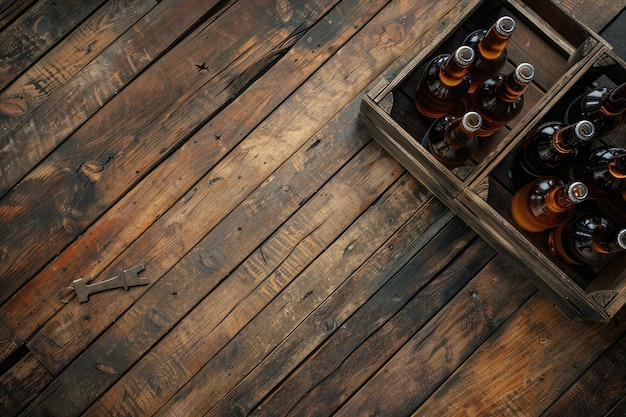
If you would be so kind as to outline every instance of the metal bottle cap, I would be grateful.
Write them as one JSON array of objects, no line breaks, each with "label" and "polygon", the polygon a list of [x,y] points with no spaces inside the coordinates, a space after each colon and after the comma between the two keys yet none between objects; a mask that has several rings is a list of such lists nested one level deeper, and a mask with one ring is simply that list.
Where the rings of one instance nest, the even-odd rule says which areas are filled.
[{"label": "metal bottle cap", "polygon": [[503,16],[496,21],[495,28],[496,32],[503,36],[507,37],[511,35],[515,28],[515,23],[514,19],[508,16]]},{"label": "metal bottle cap", "polygon": [[586,120],[581,120],[576,124],[575,131],[576,135],[582,140],[588,140],[594,137],[595,133],[595,126],[590,121]]},{"label": "metal bottle cap", "polygon": [[535,70],[533,65],[529,63],[522,63],[517,66],[514,72],[515,80],[521,84],[527,84],[531,82],[534,78]]},{"label": "metal bottle cap", "polygon": [[582,202],[587,198],[588,194],[588,190],[587,186],[583,183],[578,181],[575,181],[570,184],[567,190],[567,194],[569,199],[574,202]]}]

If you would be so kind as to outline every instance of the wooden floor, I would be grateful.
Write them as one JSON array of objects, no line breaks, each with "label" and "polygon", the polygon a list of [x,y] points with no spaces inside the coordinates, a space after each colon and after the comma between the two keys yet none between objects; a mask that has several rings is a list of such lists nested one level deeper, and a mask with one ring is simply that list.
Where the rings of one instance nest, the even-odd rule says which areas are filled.
[{"label": "wooden floor", "polygon": [[[390,79],[417,51],[415,41],[463,8],[463,0],[312,0],[302,1],[120,0],[0,1],[0,416],[203,416],[327,416],[626,416],[626,310],[607,323],[569,321],[522,275],[439,202],[376,143],[356,121],[361,98],[381,75]],[[626,5],[625,0],[563,0],[561,6],[600,34]],[[68,287],[77,279],[96,284],[140,263],[150,284],[99,292],[81,304]]]}]

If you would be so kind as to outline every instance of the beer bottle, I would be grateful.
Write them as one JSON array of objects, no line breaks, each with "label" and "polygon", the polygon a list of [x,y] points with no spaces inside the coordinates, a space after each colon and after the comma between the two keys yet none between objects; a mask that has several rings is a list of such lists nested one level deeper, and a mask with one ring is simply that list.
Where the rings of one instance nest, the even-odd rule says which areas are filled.
[{"label": "beer bottle", "polygon": [[498,73],[506,61],[507,57],[507,52],[506,45],[515,28],[515,20],[508,16],[502,16],[488,29],[480,29],[469,34],[466,38],[463,44],[471,47],[474,51],[475,55],[475,59],[470,67],[469,71],[471,82],[469,93],[473,93],[478,86],[491,75]]},{"label": "beer bottle", "polygon": [[548,240],[551,254],[557,258],[574,265],[601,265],[612,261],[618,253],[626,250],[626,227],[619,228],[606,217],[594,215],[584,215],[562,224],[550,232]]},{"label": "beer bottle", "polygon": [[481,122],[480,114],[473,112],[469,112],[461,117],[452,115],[448,115],[436,120],[427,131],[422,141],[423,146],[440,162],[445,166],[451,169],[460,165],[472,156],[477,147],[477,138],[475,132],[480,126]]},{"label": "beer bottle", "polygon": [[595,199],[603,197],[614,192],[620,192],[626,190],[626,149],[610,145],[604,145],[590,151],[588,158],[573,165],[572,164],[570,179],[584,182],[589,188],[589,197]]},{"label": "beer bottle", "polygon": [[468,103],[468,109],[478,112],[481,116],[483,120],[482,126],[477,132],[477,136],[489,136],[493,134],[520,113],[523,107],[524,99],[523,93],[527,86],[533,80],[535,69],[530,63],[521,63],[512,72],[506,75],[501,73],[496,74],[486,79],[469,98]]},{"label": "beer bottle", "polygon": [[626,190],[619,192],[612,192],[598,200],[598,204],[600,212],[614,222],[621,225],[626,225]]},{"label": "beer bottle", "polygon": [[567,109],[565,119],[567,123],[575,122],[584,119],[591,121],[596,126],[596,136],[602,136],[615,130],[621,126],[626,118],[626,82],[615,88],[608,88],[604,87],[591,89],[574,100]]},{"label": "beer bottle", "polygon": [[541,232],[556,227],[569,218],[575,205],[585,200],[588,193],[587,187],[582,182],[574,181],[567,184],[557,177],[547,176],[538,179],[520,188],[514,196],[511,206],[511,213],[516,224],[522,229],[529,232]]},{"label": "beer bottle", "polygon": [[595,128],[591,122],[584,120],[571,125],[566,125],[557,121],[551,121],[542,124],[530,132],[522,142],[513,165],[514,180],[519,187],[539,177],[551,175],[568,178],[570,168],[576,159],[582,146],[593,141]]},{"label": "beer bottle", "polygon": [[435,119],[445,116],[466,96],[470,83],[470,77],[467,71],[474,58],[474,52],[469,46],[461,46],[454,53],[440,55],[431,60],[424,70],[419,80],[416,88],[415,103],[418,111],[426,117]]}]

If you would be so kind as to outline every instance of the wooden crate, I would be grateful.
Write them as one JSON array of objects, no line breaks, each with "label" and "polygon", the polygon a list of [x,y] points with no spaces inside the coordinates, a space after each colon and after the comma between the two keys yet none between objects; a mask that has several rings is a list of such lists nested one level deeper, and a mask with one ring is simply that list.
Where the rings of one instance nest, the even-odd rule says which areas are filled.
[{"label": "wooden crate", "polygon": [[[508,0],[492,2],[476,2],[464,15],[452,20],[448,27],[424,42],[428,46],[417,56],[392,80],[382,80],[364,97],[359,115],[362,125],[411,173],[496,249],[510,258],[542,292],[551,298],[559,309],[571,319],[608,321],[626,301],[626,256],[622,256],[602,269],[569,268],[552,258],[547,250],[547,233],[530,234],[518,230],[511,220],[509,206],[514,190],[509,172],[513,155],[525,134],[543,120],[562,120],[566,103],[593,84],[608,86],[626,81],[626,66],[600,37],[556,9],[546,11],[544,2]],[[524,109],[520,115],[493,136],[480,139],[479,148],[474,157],[464,166],[451,171],[444,167],[421,146],[420,141],[432,121],[420,115],[414,107],[413,94],[422,66],[436,55],[453,51],[472,30],[490,26],[500,15],[511,15],[516,21],[516,29],[508,44],[509,62],[503,72],[511,71],[520,62],[529,62],[536,67],[535,81],[526,89]],[[622,130],[608,139],[624,145]]]}]

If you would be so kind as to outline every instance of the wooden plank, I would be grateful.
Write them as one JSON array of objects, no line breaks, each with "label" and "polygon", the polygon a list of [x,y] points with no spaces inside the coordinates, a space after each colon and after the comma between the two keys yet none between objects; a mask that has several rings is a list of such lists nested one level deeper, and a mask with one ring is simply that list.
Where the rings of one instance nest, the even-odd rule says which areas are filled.
[{"label": "wooden plank", "polygon": [[[319,256],[308,265],[304,265],[292,272],[292,263],[299,264],[302,254],[291,258],[266,279],[259,289],[243,302],[244,310],[253,309],[255,315],[247,316],[247,320],[235,327],[239,315],[237,311],[219,326],[215,335],[208,333],[184,358],[185,368],[195,373],[155,415],[166,415],[171,413],[181,415],[203,415],[247,374],[314,310],[392,236],[396,229],[415,213],[413,188],[408,181],[402,181],[383,194],[377,203],[372,205],[329,246],[321,249]],[[212,351],[216,341],[214,337],[221,334],[225,336],[218,344],[219,351]]]},{"label": "wooden plank", "polygon": [[[370,139],[365,135],[358,136],[341,133],[347,122],[348,111],[304,145],[291,160],[279,169],[243,203],[230,212],[226,218],[174,269],[154,285],[154,289],[134,305],[132,311],[118,319],[113,327],[97,339],[88,356],[83,355],[69,366],[40,398],[37,408],[53,409],[61,403],[70,409],[84,409],[120,377],[178,321],[221,281],[226,280],[209,297],[204,305],[208,312],[200,313],[188,323],[197,330],[198,323],[206,322],[206,326],[217,325],[234,305],[238,305],[268,274],[281,265],[298,243],[327,220],[328,196],[314,198],[327,180]],[[152,319],[153,311],[159,311],[159,317],[167,317],[167,325],[156,326]],[[87,373],[99,364],[107,364],[106,368],[116,372],[105,373]],[[105,396],[99,407],[110,403],[105,398],[115,398],[118,391],[114,389]],[[160,356],[152,355],[143,361],[152,369],[152,359],[163,360]],[[189,336],[183,332],[169,337],[184,337],[179,343],[188,343]],[[79,376],[90,384],[78,387],[74,382]],[[282,223],[285,230],[270,236]],[[202,337],[202,332],[190,330],[194,337]],[[124,380],[134,380],[135,376],[131,374]],[[134,334],[132,341],[123,335]],[[129,407],[128,403],[122,402],[120,407]],[[301,184],[292,189],[289,184]],[[356,179],[346,178],[350,184]],[[305,211],[294,215],[302,207]],[[146,375],[140,371],[139,375],[142,379]],[[302,165],[312,169],[303,170]],[[306,224],[319,219],[311,225]]]},{"label": "wooden plank", "polygon": [[550,406],[546,412],[542,413],[541,417],[600,415],[606,415],[620,401],[626,392],[626,334],[622,334],[621,338],[607,349],[580,377],[571,387]]},{"label": "wooden plank", "polygon": [[71,31],[102,4],[105,0],[67,0],[62,3],[43,1],[39,2],[29,9],[8,27],[0,32],[0,90],[7,86],[18,75],[34,62],[63,37]]},{"label": "wooden plank", "polygon": [[[544,13],[548,16],[553,16],[564,13],[568,16],[577,24],[583,23],[593,31],[598,33],[616,17],[626,6],[626,0],[573,0],[559,1],[525,0],[529,3],[533,9]],[[561,22],[553,22],[554,25],[561,24],[566,28],[572,24],[569,20],[565,20]],[[593,12],[588,11],[593,10]]]},{"label": "wooden plank", "polygon": [[[286,57],[270,69],[268,73],[239,95],[237,99],[194,136],[181,148],[124,197],[120,202],[83,235],[67,250],[62,253],[1,310],[4,323],[0,322],[0,333],[18,345],[28,338],[39,326],[63,307],[56,299],[60,290],[71,283],[71,277],[97,277],[133,241],[179,199],[183,198],[179,210],[184,210],[184,204],[199,189],[193,185],[255,127],[344,42],[353,34],[352,29],[346,31],[340,30],[342,19],[334,14],[341,13],[338,9],[331,14],[333,20],[322,21],[308,32],[310,39],[326,38],[327,43],[324,48],[319,49],[312,55],[308,38],[299,42]],[[190,248],[207,233],[205,228],[195,228],[187,234]],[[355,14],[366,20],[375,10],[361,9]],[[125,221],[128,212],[133,212],[135,226],[129,228]],[[187,167],[186,175],[180,176],[179,170],[181,166]],[[159,221],[159,226],[169,230],[165,219]],[[150,237],[159,236],[163,237],[163,230],[159,229]],[[276,86],[275,79],[291,79]],[[59,276],[57,270],[66,270],[66,276]],[[177,236],[168,236],[173,241],[178,241]],[[353,121],[343,121],[344,127]],[[330,38],[331,33],[337,34],[335,39]],[[102,242],[94,246],[93,241]],[[199,155],[203,162],[198,164]],[[172,264],[179,259],[171,259]],[[269,89],[273,94],[266,94]]]},{"label": "wooden plank", "polygon": [[[84,230],[158,163],[163,160],[196,130],[199,125],[240,93],[239,89],[265,71],[265,67],[279,58],[302,34],[301,25],[311,24],[319,15],[301,10],[289,21],[283,22],[279,16],[269,17],[260,12],[265,6],[257,5],[258,9],[237,3],[213,24],[208,22],[142,74],[60,146],[4,199],[1,209],[4,262],[0,263],[0,281],[3,287],[3,296],[7,297]],[[274,24],[280,31],[273,39],[264,40],[269,26]],[[195,62],[204,62],[212,70],[198,72]],[[256,45],[242,55],[238,48],[246,48],[250,42]],[[242,13],[252,15],[243,27]],[[320,15],[329,7],[322,2],[319,8]],[[224,42],[206,42],[205,37],[224,40]]]},{"label": "wooden plank", "polygon": [[[626,330],[626,322],[618,319],[610,323],[584,322],[573,321],[560,314],[554,314],[554,308],[551,302],[541,294],[537,294],[501,328],[465,363],[416,411],[414,415],[443,416],[454,415],[462,410],[473,415],[493,414],[530,417],[540,415],[545,409],[562,395],[563,388],[572,384],[596,359],[602,350],[614,342]],[[595,345],[600,349],[588,349]]]},{"label": "wooden plank", "polygon": [[[67,82],[46,100],[35,113],[26,118],[18,128],[2,139],[3,151],[0,155],[0,196],[5,194],[38,163],[116,95],[132,80],[198,22],[206,14],[217,13],[221,7],[229,4],[215,0],[209,2],[172,0],[160,1],[155,8]],[[115,123],[103,119],[102,135],[111,135],[110,127],[118,121],[114,117]],[[137,107],[128,109],[126,114],[136,114],[135,109],[145,107],[132,101],[127,104]],[[60,77],[57,73],[62,70],[44,67],[44,76],[52,69],[53,76]],[[179,70],[189,74],[196,69],[190,61],[189,68]],[[24,102],[22,109],[29,106]],[[204,49],[196,45],[197,50]],[[165,73],[158,76],[170,76]]]},{"label": "wooden plank", "polygon": [[[259,365],[211,409],[210,415],[226,415],[236,410],[242,410],[248,415],[262,414],[287,415],[304,395],[321,384],[363,343],[390,320],[420,292],[424,291],[434,277],[450,263],[461,252],[466,251],[466,245],[475,237],[474,233],[455,217],[440,203],[433,199],[421,209],[351,277],[268,355]],[[441,294],[449,294],[459,287],[458,283],[470,276],[472,270],[485,261],[493,253],[488,250],[464,265],[469,273],[457,275],[457,279],[447,283],[446,288]],[[331,413],[334,406],[325,399],[317,404],[322,405],[325,410],[307,409],[309,415],[321,415]],[[395,266],[392,253],[399,250],[407,253],[407,259],[402,259],[403,263]],[[397,329],[408,333],[418,325],[416,321],[411,325]],[[375,353],[385,356],[378,351],[370,350],[373,362]],[[333,322],[320,330],[320,324]],[[433,297],[431,306],[437,305],[437,300]],[[394,343],[399,343],[399,336],[392,339]],[[264,401],[264,397],[271,393],[270,398]],[[388,250],[393,244],[393,251]]]},{"label": "wooden plank", "polygon": [[33,4],[37,1],[35,0],[4,0],[0,2],[0,31],[5,30],[8,25],[9,25],[26,10]]},{"label": "wooden plank", "polygon": [[[321,113],[329,117],[344,104],[336,100],[338,85],[345,86],[348,99],[350,94],[356,94],[362,90],[368,81],[372,80],[378,73],[396,57],[390,50],[390,55],[377,54],[378,61],[374,64],[372,68],[360,65],[360,71],[350,73],[354,78],[357,74],[359,78],[351,79],[346,86],[342,70],[347,70],[342,65],[341,57],[337,58],[333,64],[324,71],[325,76],[320,76],[309,84],[302,92],[281,110],[274,120],[281,120],[276,129],[270,133],[260,132],[255,140],[259,142],[259,148],[270,155],[270,160],[278,155],[270,149],[263,149],[264,143],[270,146],[279,138],[284,137],[283,143],[293,143],[293,148],[287,148],[284,152],[292,152],[294,148],[301,144],[306,135],[317,130],[319,126],[324,124],[328,119],[319,120]],[[76,331],[81,341],[87,343],[91,340],[107,325],[119,315],[116,311],[122,311],[132,301],[123,296],[114,303],[104,300],[102,314],[98,319],[100,323],[97,327],[93,320],[84,323],[78,318],[82,317],[81,308],[70,305],[65,308],[62,315],[47,326],[38,339],[34,339],[30,346],[42,343],[43,349],[50,349],[54,346],[55,353],[48,352],[42,355],[42,360],[48,360],[50,366],[58,369],[68,362],[62,357],[71,357],[76,354],[76,350],[80,350],[80,344],[76,344],[74,333]],[[183,147],[181,151],[185,151],[189,161],[196,161],[198,154],[196,147],[201,144],[209,146],[206,148],[207,155],[211,155],[217,148],[221,153],[222,139],[216,143],[216,135],[232,133],[233,140],[240,141],[238,127],[233,119],[227,118],[215,126],[211,123],[207,124],[201,132],[201,136],[196,137],[190,141],[190,147]],[[138,251],[127,258],[127,263],[136,263],[139,257],[144,261],[149,257],[155,256],[155,261],[152,266],[156,279],[165,271],[178,260],[176,254],[168,252],[172,250],[164,245],[163,250],[168,249],[164,252],[159,252],[152,255],[145,255],[145,251],[149,253],[156,251],[154,243],[165,237],[163,229],[158,229],[151,234],[145,236],[151,251],[147,251],[137,243]],[[219,193],[230,191],[230,195],[221,194],[218,198],[215,195],[208,197],[208,201],[232,201],[233,206],[251,191],[247,189],[241,190],[241,184],[235,178],[231,180],[236,182],[231,190],[219,189]],[[306,108],[304,104],[313,97],[317,98],[324,94],[328,94],[329,100],[323,102],[324,106],[319,103],[316,107],[320,115],[304,111],[294,119],[294,109]],[[182,180],[178,177],[174,177],[170,172],[175,172],[178,167],[187,165],[183,161],[179,164],[173,165],[172,171],[168,168],[164,168],[168,175],[159,178],[165,179],[166,185],[160,192],[167,193],[177,188],[177,181]],[[193,239],[200,239],[204,229],[192,228],[183,234],[190,244],[193,243]],[[172,230],[167,226],[177,215],[173,214],[171,218],[163,219],[158,208],[152,208],[151,201],[149,205],[152,213],[156,213],[165,230]],[[436,12],[420,19],[425,19],[422,26],[425,31],[430,26],[426,23],[436,21],[438,13],[445,13],[446,9],[441,9],[437,7]],[[212,213],[202,210],[198,215],[198,224],[205,224],[208,229],[218,218],[211,220],[205,217]],[[353,43],[346,52],[347,56],[357,56],[356,51],[360,50],[361,46]],[[234,177],[234,174],[216,172],[209,179]],[[270,172],[274,167],[270,164],[262,164],[257,172]],[[58,309],[58,303],[38,303],[37,308],[48,308],[51,304],[54,309]],[[129,207],[135,207],[133,203],[141,201],[138,193],[131,199],[127,200]],[[314,58],[306,39],[301,46],[306,53]],[[409,44],[413,38],[397,40],[398,46]],[[253,112],[264,106],[258,106],[258,97],[249,103],[256,103],[252,107]],[[92,268],[100,268],[100,272],[103,267],[94,258],[94,263],[88,266]],[[123,256],[116,260],[116,266],[123,267],[125,258]],[[329,77],[338,77],[342,80],[335,86]],[[151,179],[143,183],[145,187],[156,186]],[[57,292],[69,284],[61,284],[57,281]],[[24,326],[12,327],[11,332],[19,332]],[[60,355],[58,365],[52,365],[56,360],[51,359],[56,355]],[[301,120],[297,125],[299,130],[294,130],[293,120]],[[133,290],[133,294],[140,294],[143,288],[138,288]],[[329,44],[328,49],[336,51],[337,45]],[[90,253],[97,255],[96,249],[91,245]],[[173,243],[181,241],[177,238],[169,236]],[[185,214],[184,206],[186,201],[181,201],[180,206]],[[39,323],[33,319],[31,330]],[[326,113],[322,110],[326,106],[332,109]],[[244,149],[240,155],[245,155],[251,151]],[[222,169],[232,169],[225,162]],[[144,221],[153,221],[154,217],[146,217]],[[411,36],[419,36],[419,32],[411,32]],[[417,8],[415,12],[419,17],[421,9]],[[8,339],[16,338],[14,334],[10,333]],[[115,240],[106,242],[111,245],[115,244]],[[192,190],[188,195],[190,196],[196,193]],[[190,165],[197,166],[197,163],[186,163]],[[174,186],[170,185],[172,180],[175,180]],[[256,159],[255,164],[263,162]],[[85,238],[94,239],[87,234]],[[58,277],[58,274],[52,274],[52,277]],[[81,329],[76,329],[72,326],[79,326]],[[311,123],[311,116],[316,122]],[[230,160],[238,162],[238,158]],[[22,311],[31,311],[30,310],[18,309]],[[400,54],[399,49],[394,52]],[[72,259],[68,253],[68,259]],[[49,343],[54,339],[55,343]],[[82,268],[85,264],[83,259]],[[132,250],[127,252],[133,254]],[[249,186],[254,187],[254,183]],[[211,143],[215,145],[206,145]]]},{"label": "wooden plank", "polygon": [[7,417],[11,417],[16,415],[26,407],[36,396],[38,391],[40,391],[52,381],[53,377],[36,359],[33,355],[26,353],[20,361],[4,372],[0,376],[0,415]]},{"label": "wooden plank", "polygon": [[622,417],[626,416],[626,394],[617,405],[603,417]]},{"label": "wooden plank", "polygon": [[[498,255],[455,296],[453,300],[422,328],[383,366],[375,371],[369,380],[336,412],[336,416],[375,415],[408,415],[430,396],[433,391],[444,381],[477,349],[485,342],[494,331],[508,319],[510,315],[522,305],[535,290],[520,274]],[[419,415],[432,415],[427,412]]]},{"label": "wooden plank", "polygon": [[[327,344],[317,351],[264,402],[258,405],[258,415],[262,415],[264,410],[285,410],[284,415],[294,416],[309,413],[313,415],[331,415],[344,403],[417,332],[425,326],[473,276],[494,253],[484,242],[479,240],[470,245],[449,265],[443,271],[436,271],[429,283],[414,296],[409,291],[410,301],[398,312],[386,321],[382,319],[376,320],[376,326],[371,329],[371,334],[365,329],[357,331],[360,327],[357,318],[366,316],[377,309],[373,298],[357,312],[355,317],[333,335]],[[420,273],[422,269],[419,263],[413,263],[404,269],[411,277],[405,277],[406,280],[414,280],[421,275],[412,275],[413,271]],[[460,234],[447,240],[455,247],[468,237]],[[424,272],[428,273],[428,266],[424,265]],[[405,285],[414,286],[413,282]]]},{"label": "wooden plank", "polygon": [[[39,59],[21,75],[7,85],[0,96],[0,140],[5,138],[59,88],[68,81],[145,14],[157,4],[156,0],[133,2],[125,1],[107,2],[90,16],[75,30],[70,33],[52,49]],[[18,147],[20,152],[27,152],[29,146],[34,146],[28,142],[15,144],[16,137],[12,137],[12,145]],[[8,152],[7,146],[3,146],[0,163],[10,160],[15,152]],[[6,188],[11,182],[7,179],[2,179]],[[3,109],[7,103],[12,103],[9,109]],[[69,114],[67,106],[63,109]],[[19,178],[18,174],[12,174]]]}]

